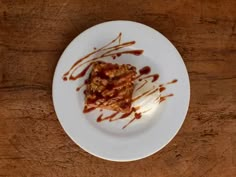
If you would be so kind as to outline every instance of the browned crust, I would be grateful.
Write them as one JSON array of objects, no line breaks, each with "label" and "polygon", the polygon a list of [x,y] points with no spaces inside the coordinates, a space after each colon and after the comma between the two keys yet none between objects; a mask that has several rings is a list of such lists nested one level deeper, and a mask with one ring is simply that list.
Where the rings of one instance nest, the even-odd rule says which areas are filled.
[{"label": "browned crust", "polygon": [[88,81],[87,87],[85,93],[85,108],[90,108],[94,107],[99,108],[106,109],[123,112],[125,113],[130,111],[131,107],[132,95],[134,87],[134,79],[136,75],[136,68],[128,64],[123,64],[121,65],[102,62],[98,61],[93,64],[93,68],[90,74]]}]

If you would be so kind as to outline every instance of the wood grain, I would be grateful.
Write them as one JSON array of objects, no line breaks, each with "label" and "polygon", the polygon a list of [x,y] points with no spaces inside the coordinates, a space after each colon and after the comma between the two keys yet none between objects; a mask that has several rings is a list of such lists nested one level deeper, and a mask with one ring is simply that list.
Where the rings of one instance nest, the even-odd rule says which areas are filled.
[{"label": "wood grain", "polygon": [[[0,63],[0,177],[52,177],[88,177],[92,176],[101,177],[178,177],[229,177],[236,176],[236,25],[236,0],[221,1],[217,0],[168,0],[164,1],[158,0],[154,1],[131,0],[127,1],[91,0],[44,0],[40,1],[14,0],[0,0],[0,50],[1,54]],[[190,108],[185,122],[177,136],[163,149],[157,153],[142,160],[126,163],[111,162],[99,159],[87,153],[74,144],[64,132],[57,119],[52,105],[51,90],[53,73],[57,62],[64,49],[72,39],[85,29],[101,22],[118,19],[133,20],[149,25],[164,34],[175,45],[182,55],[187,66],[191,82],[191,99]]]}]

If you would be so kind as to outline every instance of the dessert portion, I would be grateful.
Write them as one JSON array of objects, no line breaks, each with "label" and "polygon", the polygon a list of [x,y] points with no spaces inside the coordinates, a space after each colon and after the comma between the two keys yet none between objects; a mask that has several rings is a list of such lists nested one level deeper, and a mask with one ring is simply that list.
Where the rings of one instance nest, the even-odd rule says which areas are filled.
[{"label": "dessert portion", "polygon": [[146,80],[138,81],[140,82],[136,85],[140,85],[139,87],[135,88],[133,95],[132,102],[132,107],[139,107],[139,109],[135,112],[140,113],[149,113],[153,112],[150,110],[154,110],[158,105],[161,94],[159,84],[155,83],[152,83],[151,80],[153,78],[148,78],[148,80]]},{"label": "dessert portion", "polygon": [[91,67],[93,67],[89,77],[83,84],[76,88],[76,92],[85,86],[88,87],[84,90],[85,96],[85,100],[84,113],[87,113],[97,108],[108,109],[116,112],[109,115],[103,115],[102,109],[100,114],[97,118],[97,122],[107,121],[111,122],[127,118],[131,118],[130,120],[122,129],[126,128],[132,122],[141,118],[144,113],[150,112],[157,105],[175,95],[171,93],[166,95],[161,94],[167,89],[168,85],[176,83],[177,79],[171,81],[166,83],[157,83],[159,76],[157,73],[151,73],[151,67],[145,66],[136,72],[136,68],[134,66],[127,64],[120,65],[116,64],[107,63],[97,60],[110,59],[113,61],[124,55],[133,55],[138,56],[142,55],[144,51],[141,49],[136,50],[128,47],[133,45],[137,42],[133,41],[122,42],[122,32],[117,37],[103,46],[87,54],[76,61],[62,77],[63,81],[75,81],[83,78],[87,74]]},{"label": "dessert portion", "polygon": [[131,108],[132,99],[132,95],[134,88],[134,82],[136,75],[136,68],[129,64],[123,64],[121,65],[102,62],[98,61],[99,62],[94,62],[92,70],[89,77],[87,81],[87,86],[85,92],[85,106],[84,110],[96,108],[108,109],[111,110],[126,113],[130,112]]}]

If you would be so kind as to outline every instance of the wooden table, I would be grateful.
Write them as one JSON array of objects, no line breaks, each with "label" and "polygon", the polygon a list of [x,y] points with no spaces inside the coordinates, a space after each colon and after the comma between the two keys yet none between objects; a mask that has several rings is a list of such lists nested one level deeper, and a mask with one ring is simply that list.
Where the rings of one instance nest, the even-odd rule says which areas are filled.
[{"label": "wooden table", "polygon": [[[236,0],[217,1],[211,0],[206,1],[182,0],[151,1],[135,0],[124,1],[92,0],[45,0],[41,1],[13,0],[0,0],[0,7],[0,134],[0,177],[50,177],[54,176],[61,177],[87,177],[91,176],[102,177],[227,177],[236,176]],[[102,22],[116,19],[132,20],[146,24],[156,29],[165,35],[177,48],[181,54],[187,66],[191,82],[191,102],[187,117],[179,133],[167,146],[157,153],[142,160],[126,163],[121,163],[106,161],[95,157],[87,153],[73,143],[63,130],[56,117],[53,107],[51,94],[52,78],[56,64],[62,52],[72,39],[87,28]]]}]

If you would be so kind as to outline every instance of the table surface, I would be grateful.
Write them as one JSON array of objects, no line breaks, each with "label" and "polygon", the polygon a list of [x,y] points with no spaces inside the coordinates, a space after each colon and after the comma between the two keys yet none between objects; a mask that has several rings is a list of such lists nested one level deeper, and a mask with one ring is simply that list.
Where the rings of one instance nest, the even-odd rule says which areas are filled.
[{"label": "table surface", "polygon": [[[124,1],[94,0],[45,0],[41,1],[9,0],[0,0],[0,50],[1,54],[0,63],[0,176],[25,177],[55,176],[60,177],[94,176],[99,177],[183,177],[229,177],[236,176],[236,26],[236,0],[217,1],[211,0],[206,1],[182,0],[151,1],[135,0]],[[94,157],[83,150],[73,143],[63,130],[55,114],[52,101],[52,80],[55,67],[62,52],[72,39],[87,28],[102,22],[117,19],[131,20],[143,23],[156,29],[166,36],[176,47],[181,54],[186,64],[189,73],[191,85],[191,98],[190,107],[185,122],[177,135],[167,146],[157,153],[142,160],[125,163],[111,162]]]}]

